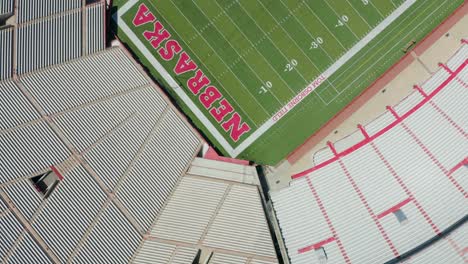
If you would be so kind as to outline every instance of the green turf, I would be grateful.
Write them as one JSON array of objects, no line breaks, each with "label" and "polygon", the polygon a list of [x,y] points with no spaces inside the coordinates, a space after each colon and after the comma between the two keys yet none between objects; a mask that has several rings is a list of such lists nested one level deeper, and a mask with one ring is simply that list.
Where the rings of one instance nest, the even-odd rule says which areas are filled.
[{"label": "green turf", "polygon": [[[327,0],[313,1],[291,0],[240,0],[236,1],[218,0],[140,0],[139,3],[145,3],[183,48],[211,80],[213,85],[217,87],[254,131],[362,38],[404,1],[394,0],[370,1],[356,0]],[[401,50],[410,40],[420,40],[461,4],[464,0],[418,0],[415,4],[342,67],[302,102],[246,149],[239,157],[267,164],[275,164],[298,146],[344,107],[404,54]],[[165,87],[169,87],[125,34],[117,30],[120,38],[129,46],[151,73]],[[180,106],[221,152],[225,152],[197,118],[171,89],[167,89]],[[123,16],[123,20],[130,26],[137,9],[138,3]],[[234,147],[241,143],[248,135],[235,144],[212,118],[211,119],[215,126]],[[274,86],[266,93],[260,93],[260,87],[270,81]],[[140,37],[144,30],[152,30],[152,25],[148,24],[134,30]],[[177,59],[169,62],[160,61],[166,69],[173,70]],[[192,73],[175,78],[183,86]],[[285,66],[294,59],[298,64],[290,71],[285,71]],[[117,0],[114,5],[121,6],[127,1]],[[142,42],[151,50],[149,43],[141,37]],[[192,100],[203,109],[194,95]],[[320,43],[312,48],[312,42]]]}]

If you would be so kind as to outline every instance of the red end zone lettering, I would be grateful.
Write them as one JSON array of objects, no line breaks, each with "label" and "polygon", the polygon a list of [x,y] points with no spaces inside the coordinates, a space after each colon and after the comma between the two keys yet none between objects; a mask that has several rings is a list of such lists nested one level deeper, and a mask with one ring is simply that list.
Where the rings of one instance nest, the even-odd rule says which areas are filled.
[{"label": "red end zone lettering", "polygon": [[236,142],[238,141],[241,136],[251,130],[250,129],[250,128],[244,121],[241,126],[242,119],[237,112],[232,115],[231,119],[222,124],[223,129],[227,132],[230,130],[230,135],[232,139]]},{"label": "red end zone lettering", "polygon": [[155,16],[151,13],[145,4],[141,4],[132,22],[133,22],[133,25],[137,27],[147,23],[152,22],[155,20]]},{"label": "red end zone lettering", "polygon": [[179,54],[182,50],[182,49],[179,43],[175,40],[170,40],[166,42],[165,47],[160,48],[158,51],[158,52],[163,60],[164,59],[165,61],[169,61],[173,59],[175,55],[175,54]]},{"label": "red end zone lettering", "polygon": [[[231,139],[236,143],[244,135],[248,133],[251,129],[247,123],[243,122],[239,113],[235,112],[232,106],[219,90],[213,86],[209,86],[211,82],[210,80],[184,50],[177,40],[171,38],[171,34],[167,31],[159,20],[158,21],[145,4],[141,4],[138,9],[133,19],[133,26],[138,27],[150,23],[153,25],[152,30],[145,30],[142,35],[157,52],[162,60],[167,61],[172,61],[177,53],[179,56],[173,71],[176,75],[180,75],[190,72],[195,72],[194,76],[188,78],[186,85],[191,92],[193,96],[197,96],[199,102],[210,114],[217,122],[225,132],[228,132]],[[220,124],[230,113],[234,114],[225,122]],[[219,106],[213,106],[214,102],[219,102]]]}]

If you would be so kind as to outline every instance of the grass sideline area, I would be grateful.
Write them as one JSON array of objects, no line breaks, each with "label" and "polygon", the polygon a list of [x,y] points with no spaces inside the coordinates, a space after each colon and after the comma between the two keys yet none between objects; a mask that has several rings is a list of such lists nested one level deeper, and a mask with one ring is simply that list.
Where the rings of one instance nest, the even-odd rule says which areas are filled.
[{"label": "grass sideline area", "polygon": [[[221,152],[228,156],[233,156],[233,149],[240,149],[237,158],[252,160],[258,163],[274,165],[301,144],[344,107],[405,54],[402,50],[412,42],[420,40],[462,4],[464,0],[417,0],[389,23],[381,26],[409,1],[333,0],[308,1],[292,0],[212,0],[146,0],[132,1],[116,0],[113,4],[120,8],[130,1],[135,3],[118,19],[119,27],[114,27],[120,39],[130,48],[158,82],[167,90],[193,122]],[[126,24],[169,74],[177,84],[169,83],[166,76],[156,69],[151,59],[146,56],[139,45],[121,29],[121,22]],[[199,69],[211,82],[196,95],[188,82]],[[170,60],[161,59],[159,52],[172,39],[179,44],[181,51]],[[162,40],[157,47],[153,47],[156,33],[145,36],[145,32],[153,32],[157,20],[160,24],[159,33],[167,31],[171,36]],[[294,105],[290,103],[311,83],[316,85]],[[133,23],[142,4],[147,8],[143,14],[140,26]],[[365,45],[356,49],[362,41],[380,27],[380,31]],[[244,129],[233,138],[232,131],[246,124],[248,130]],[[223,99],[233,111],[223,115]],[[322,76],[332,67],[343,61],[330,76]],[[180,61],[181,53],[186,53],[190,59]],[[354,54],[346,60],[342,59],[354,49]],[[201,114],[193,111],[193,105],[202,110]],[[233,117],[237,113],[237,122],[228,123]],[[154,16],[153,20],[142,21],[150,15]],[[181,88],[188,96],[180,97]],[[222,114],[212,115],[213,108]],[[287,105],[293,105],[282,114]],[[207,91],[208,85],[215,88]],[[205,100],[200,99],[205,92]],[[225,148],[226,144],[233,148]]]}]

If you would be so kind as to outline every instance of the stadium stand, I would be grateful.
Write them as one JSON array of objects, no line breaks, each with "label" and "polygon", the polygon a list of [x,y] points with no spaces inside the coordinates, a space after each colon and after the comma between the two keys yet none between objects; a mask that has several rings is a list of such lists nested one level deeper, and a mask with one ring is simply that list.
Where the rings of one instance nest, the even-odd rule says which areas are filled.
[{"label": "stadium stand", "polygon": [[[239,165],[194,157],[201,152],[202,140],[164,95],[121,47],[105,49],[104,33],[105,7],[103,1],[83,6],[84,1],[40,2],[42,1],[16,1],[17,6],[13,12],[19,24],[0,29],[0,43],[11,43],[1,46],[2,62],[10,70],[2,70],[0,84],[0,174],[0,263],[126,263],[132,261],[144,263],[191,263],[198,258],[212,257],[212,263],[277,263],[277,257],[263,209],[256,168],[246,165]],[[46,46],[43,37],[35,48],[26,43],[33,38],[54,33],[58,40]],[[14,46],[13,39],[18,33],[18,43]],[[240,257],[245,262],[236,262]]]},{"label": "stadium stand", "polygon": [[12,0],[0,0],[0,15],[13,13],[14,5],[14,1]]},{"label": "stadium stand", "polygon": [[[329,141],[329,148],[320,151],[314,156],[315,167],[295,175],[289,187],[271,194],[274,207],[291,263],[395,263],[403,259],[412,263],[425,263],[429,259],[434,263],[463,263],[466,259],[466,239],[461,235],[467,227],[467,180],[468,116],[465,109],[467,99],[466,70],[468,66],[468,45],[464,44],[461,49],[426,82],[415,86],[415,91],[374,121],[364,126],[359,126],[356,132],[334,144]],[[440,262],[434,261],[430,256],[435,256]]]},{"label": "stadium stand", "polygon": [[10,78],[16,73],[23,74],[48,66],[60,63],[105,49],[105,4],[102,0],[92,4],[86,5],[85,1],[78,0],[60,1],[49,0],[45,1],[18,0],[14,6],[13,0],[2,0],[0,13],[10,14],[15,17],[14,22],[0,28],[1,57],[2,67],[0,74],[0,80]]},{"label": "stadium stand", "polygon": [[[258,262],[268,264],[277,263],[276,255],[269,229],[262,207],[261,196],[259,192],[257,174],[254,167],[211,160],[196,158],[185,176],[168,202],[165,208],[152,228],[150,235],[139,251],[135,259],[135,263],[153,263],[155,259],[162,263],[192,263],[198,247],[203,249],[201,253],[205,257],[200,259],[200,263],[206,263],[201,260],[211,258],[209,263],[233,263],[237,264]],[[174,253],[173,262],[168,261]]]},{"label": "stadium stand", "polygon": [[[270,205],[266,201],[256,168],[246,162],[228,163],[229,159],[201,159],[203,139],[122,47],[106,48],[106,3],[99,0],[0,0],[0,180],[0,263],[154,263],[265,264],[282,263],[275,238],[270,231],[277,223],[269,223],[265,213]],[[290,259],[294,263],[371,263],[408,261],[412,263],[443,262],[459,263],[466,258],[466,231],[467,147],[468,113],[463,110],[467,101],[468,45],[465,44],[431,79],[415,88],[415,92],[373,122],[316,154],[313,168],[297,175],[289,188],[270,194]]]},{"label": "stadium stand", "polygon": [[[159,92],[119,48],[113,48],[25,75],[20,75],[15,79],[0,82],[0,104],[3,110],[0,125],[0,144],[2,151],[0,186],[0,196],[4,202],[1,220],[9,239],[3,240],[1,258],[5,261],[22,260],[36,264],[36,257],[43,256],[53,262],[82,261],[99,259],[105,262],[124,262],[129,260],[158,214],[201,145],[200,139]],[[31,178],[52,170],[61,181],[48,198],[36,190]],[[33,248],[39,253],[29,259],[20,253],[29,250],[21,247]],[[113,245],[102,244],[103,240],[114,241]]]},{"label": "stadium stand", "polygon": [[5,79],[6,79],[12,76],[12,68],[13,70],[12,61],[12,57],[13,51],[12,50],[13,42],[13,28],[11,27],[0,27],[0,62],[2,66],[0,70],[0,80]]}]

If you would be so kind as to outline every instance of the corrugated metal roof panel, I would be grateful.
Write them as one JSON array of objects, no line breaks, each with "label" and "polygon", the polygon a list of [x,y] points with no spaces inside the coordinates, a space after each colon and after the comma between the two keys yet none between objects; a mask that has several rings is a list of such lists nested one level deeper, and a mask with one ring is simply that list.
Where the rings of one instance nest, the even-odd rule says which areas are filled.
[{"label": "corrugated metal roof panel", "polygon": [[2,213],[4,211],[8,209],[7,205],[4,203],[2,199],[0,199],[0,213]]},{"label": "corrugated metal roof panel", "polygon": [[226,183],[210,181],[203,179],[188,177],[184,177],[171,197],[168,203],[151,232],[155,236],[162,238],[181,241],[188,243],[198,243],[207,227],[210,220],[214,216],[216,209],[223,197],[228,186]]},{"label": "corrugated metal roof panel", "polygon": [[21,180],[23,181],[16,182],[4,188],[5,191],[18,209],[27,220],[31,219],[32,216],[42,202],[42,198],[39,194],[30,183],[29,180]]},{"label": "corrugated metal roof panel", "polygon": [[71,154],[58,137],[45,122],[42,121],[37,123],[23,127],[4,133],[0,133],[0,160],[3,160],[0,164],[0,182],[5,182],[14,179],[26,176],[49,167],[50,166],[64,161]]},{"label": "corrugated metal roof panel", "polygon": [[246,264],[247,262],[247,257],[238,256],[234,255],[225,254],[221,253],[214,253],[209,263],[212,264]]},{"label": "corrugated metal roof panel", "polygon": [[252,259],[249,263],[250,264],[276,264],[279,262],[275,261],[270,261],[255,259],[256,258]]},{"label": "corrugated metal roof panel", "polygon": [[82,32],[81,28],[82,18],[80,11],[75,11],[70,13],[29,24],[20,25],[18,29],[16,49],[17,67],[17,72],[21,74],[29,72],[51,65],[64,62],[81,56],[82,38]]},{"label": "corrugated metal roof panel", "polygon": [[85,8],[86,26],[85,34],[86,32],[85,54],[90,54],[105,49],[105,39],[106,35],[105,28],[105,6],[103,2],[98,4],[90,5]]},{"label": "corrugated metal roof panel", "polygon": [[21,225],[10,211],[6,211],[5,215],[0,216],[0,238],[1,236],[0,245],[0,259],[3,259],[13,245],[15,240],[17,239],[23,229]]},{"label": "corrugated metal roof panel", "polygon": [[46,206],[40,213],[33,226],[62,262],[67,260],[88,227],[97,214],[105,199],[104,193],[100,188],[92,177],[80,166],[75,168],[64,175],[64,179],[59,184],[56,189],[48,199]]},{"label": "corrugated metal roof panel", "polygon": [[143,151],[123,182],[116,195],[121,202],[128,208],[130,212],[144,229],[148,231],[165,202],[175,187],[176,184],[198,148],[200,141],[191,129],[175,113],[172,109],[169,109],[160,124],[156,131],[144,148]]},{"label": "corrugated metal roof panel", "polygon": [[[138,264],[169,263],[169,261],[176,248],[176,246],[149,240],[146,240],[135,258],[133,263]],[[190,261],[185,263],[191,263]]]},{"label": "corrugated metal roof panel", "polygon": [[249,254],[258,255],[266,257],[276,258],[276,254],[273,245],[272,240],[266,220],[257,187],[253,186],[249,186],[233,185],[209,230],[204,241],[202,243],[207,246],[242,252]]},{"label": "corrugated metal roof panel", "polygon": [[248,166],[226,162],[214,160],[205,159],[201,158],[195,158],[191,165],[189,169],[188,174],[208,177],[249,184],[259,184],[256,169],[254,166]]},{"label": "corrugated metal roof panel", "polygon": [[[13,33],[14,27],[8,27],[10,28],[0,29],[0,66],[1,64],[0,71],[0,81],[12,77],[13,69],[13,48],[12,50],[13,44]],[[1,2],[6,1],[4,0],[0,0]],[[2,6],[0,4],[0,9]],[[0,14],[2,13],[0,10]]]},{"label": "corrugated metal roof panel", "polygon": [[[40,104],[49,115],[86,104],[148,84],[147,80],[119,48],[115,48],[76,60],[25,76],[21,80],[22,83]],[[67,79],[62,77],[67,75]]]},{"label": "corrugated metal roof panel", "polygon": [[137,248],[142,237],[121,212],[117,208],[112,202],[110,205],[105,208],[105,211],[91,231],[89,236],[75,258],[73,262],[80,263],[128,263]]},{"label": "corrugated metal roof panel", "polygon": [[0,14],[4,14],[11,13],[14,11],[14,0],[0,0]]},{"label": "corrugated metal roof panel", "polygon": [[82,0],[16,0],[17,2],[18,13],[17,16],[17,22],[20,23],[31,20],[70,10],[80,8],[81,6]]},{"label": "corrugated metal roof panel", "polygon": [[14,82],[10,81],[4,81],[0,83],[0,131],[7,129],[12,128],[30,121],[41,118],[40,116],[28,100],[22,93],[19,88]]},{"label": "corrugated metal roof panel", "polygon": [[173,256],[171,264],[183,264],[192,263],[198,251],[198,249],[194,248],[181,247],[177,247],[174,257]]},{"label": "corrugated metal roof panel", "polygon": [[[72,143],[80,152],[94,144],[93,148],[83,154],[85,159],[112,191],[120,177],[124,174],[158,121],[167,104],[153,87],[147,87],[132,92],[73,111],[59,116],[55,119],[57,124]],[[115,162],[108,162],[111,157]]]},{"label": "corrugated metal roof panel", "polygon": [[25,232],[21,241],[7,262],[8,263],[36,264],[38,263],[42,264],[51,263],[53,262],[48,258],[46,254],[27,232]]}]

